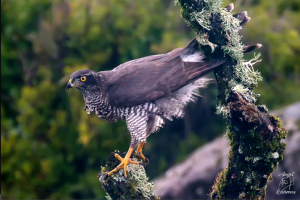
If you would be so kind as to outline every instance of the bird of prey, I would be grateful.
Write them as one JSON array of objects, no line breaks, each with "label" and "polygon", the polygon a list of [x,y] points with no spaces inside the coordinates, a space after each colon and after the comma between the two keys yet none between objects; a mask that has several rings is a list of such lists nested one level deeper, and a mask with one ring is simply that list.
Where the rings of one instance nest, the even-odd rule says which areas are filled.
[{"label": "bird of prey", "polygon": [[[200,48],[197,40],[193,39],[185,48],[178,48],[166,54],[154,55],[130,61],[122,64],[110,71],[105,71],[95,72],[91,70],[85,69],[74,72],[70,77],[67,88],[76,88],[82,92],[85,103],[85,109],[88,113],[93,112],[99,117],[116,123],[117,119],[126,120],[127,127],[131,135],[131,140],[130,147],[124,159],[116,153],[114,156],[122,162],[113,170],[108,173],[108,176],[115,172],[123,167],[125,178],[127,175],[126,168],[129,163],[140,164],[129,159],[136,146],[144,161],[148,161],[142,153],[142,148],[148,136],[159,129],[164,123],[164,119],[172,120],[173,117],[178,118],[183,117],[185,106],[191,101],[196,100],[195,90],[204,86],[207,79],[202,77],[224,63],[224,60],[211,60],[206,58]],[[243,51],[247,52],[260,47],[257,45],[251,45],[244,48]]]}]

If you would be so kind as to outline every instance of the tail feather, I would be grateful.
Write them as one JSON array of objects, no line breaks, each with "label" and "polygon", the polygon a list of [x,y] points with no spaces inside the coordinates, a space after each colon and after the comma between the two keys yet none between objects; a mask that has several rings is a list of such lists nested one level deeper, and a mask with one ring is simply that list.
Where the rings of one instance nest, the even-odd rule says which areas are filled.
[{"label": "tail feather", "polygon": [[[199,48],[199,44],[196,38],[194,38],[184,49],[181,54],[181,57],[184,62],[201,62],[203,61],[205,57],[203,53]],[[261,47],[263,45],[259,44],[251,44],[253,45],[244,46],[242,50],[243,53],[248,53],[253,51]],[[245,15],[238,15],[237,13],[237,17],[239,17],[242,19],[246,18],[245,17]],[[243,14],[245,13],[243,12],[242,12]]]},{"label": "tail feather", "polygon": [[198,42],[196,38],[195,38],[185,47],[180,56],[184,62],[202,62],[205,57],[203,53],[200,51]]}]

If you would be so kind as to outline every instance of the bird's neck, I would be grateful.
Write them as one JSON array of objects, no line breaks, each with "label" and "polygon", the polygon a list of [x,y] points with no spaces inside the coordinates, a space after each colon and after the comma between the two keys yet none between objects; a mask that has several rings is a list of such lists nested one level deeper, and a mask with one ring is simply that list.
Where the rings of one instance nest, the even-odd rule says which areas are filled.
[{"label": "bird's neck", "polygon": [[90,105],[92,106],[101,104],[105,104],[107,101],[105,95],[98,89],[91,90],[93,89],[89,90],[80,90],[83,95],[83,97],[85,101],[86,105]]}]

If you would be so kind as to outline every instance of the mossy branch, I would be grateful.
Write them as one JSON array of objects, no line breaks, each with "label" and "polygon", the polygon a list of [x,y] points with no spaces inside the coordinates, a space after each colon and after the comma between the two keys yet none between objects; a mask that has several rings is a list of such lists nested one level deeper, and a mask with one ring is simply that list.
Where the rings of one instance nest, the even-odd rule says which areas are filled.
[{"label": "mossy branch", "polygon": [[213,59],[221,59],[226,61],[223,65],[214,72],[218,87],[218,94],[219,104],[216,112],[222,114],[227,120],[228,125],[227,136],[230,141],[229,162],[227,168],[218,174],[215,183],[212,188],[211,199],[235,199],[239,198],[254,199],[264,199],[266,195],[266,187],[271,177],[272,172],[276,169],[279,163],[283,158],[283,152],[285,149],[285,144],[281,140],[286,137],[287,132],[282,128],[280,120],[273,116],[269,115],[266,106],[256,106],[255,102],[258,95],[253,93],[253,88],[257,86],[258,82],[262,80],[260,73],[254,70],[253,66],[258,60],[259,56],[256,56],[251,60],[247,62],[243,59],[243,52],[249,52],[262,45],[243,46],[239,30],[245,26],[250,20],[246,12],[242,12],[235,15],[230,14],[234,7],[232,3],[225,8],[221,7],[221,0],[179,0],[174,2],[181,6],[181,15],[184,20],[195,31],[197,38],[206,57]]},{"label": "mossy branch", "polygon": [[[107,194],[106,198],[109,200],[114,199],[122,200],[135,199],[152,200],[156,200],[161,199],[154,195],[154,184],[149,182],[144,167],[146,164],[142,159],[139,153],[135,152],[131,155],[131,160],[140,162],[143,165],[139,165],[129,164],[127,167],[127,179],[124,175],[124,170],[122,169],[112,175],[107,179],[107,173],[112,170],[120,164],[120,161],[113,155],[111,155],[106,163],[106,165],[101,167],[101,173],[97,176]],[[121,157],[125,157],[126,152],[122,153],[115,151],[115,153],[118,153]]]}]

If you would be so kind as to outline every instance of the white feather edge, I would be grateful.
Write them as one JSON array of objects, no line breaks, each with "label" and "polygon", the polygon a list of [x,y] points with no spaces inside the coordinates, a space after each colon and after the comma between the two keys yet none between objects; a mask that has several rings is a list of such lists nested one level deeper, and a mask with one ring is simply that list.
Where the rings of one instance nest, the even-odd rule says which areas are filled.
[{"label": "white feather edge", "polygon": [[192,54],[185,54],[181,55],[182,60],[185,62],[202,62],[202,61],[204,57],[201,52],[202,51],[197,51]]}]

